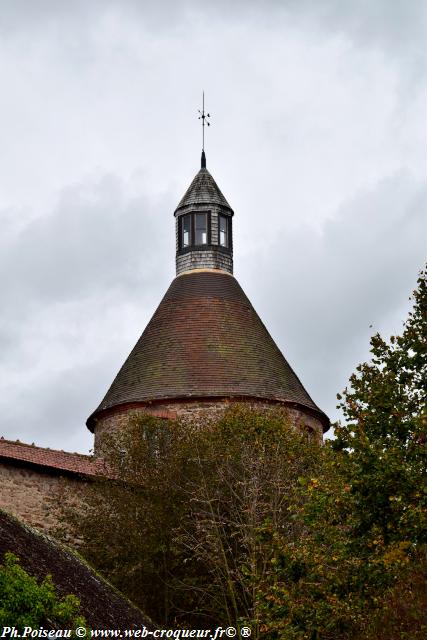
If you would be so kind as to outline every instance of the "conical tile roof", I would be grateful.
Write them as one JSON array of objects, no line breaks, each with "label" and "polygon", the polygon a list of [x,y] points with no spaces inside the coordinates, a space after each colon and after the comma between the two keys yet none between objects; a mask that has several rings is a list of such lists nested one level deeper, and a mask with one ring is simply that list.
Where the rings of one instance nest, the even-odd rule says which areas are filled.
[{"label": "conical tile roof", "polygon": [[226,208],[232,212],[231,208],[212,176],[206,168],[202,167],[196,175],[190,185],[180,202],[175,212],[186,207],[192,207],[200,205],[219,205]]},{"label": "conical tile roof", "polygon": [[224,272],[195,271],[175,278],[142,335],[116,377],[102,402],[88,420],[87,425],[92,430],[95,417],[101,412],[121,405],[158,400],[231,397],[273,400],[300,406],[317,415],[327,429],[330,421],[312,400],[285,359],[235,278]]}]

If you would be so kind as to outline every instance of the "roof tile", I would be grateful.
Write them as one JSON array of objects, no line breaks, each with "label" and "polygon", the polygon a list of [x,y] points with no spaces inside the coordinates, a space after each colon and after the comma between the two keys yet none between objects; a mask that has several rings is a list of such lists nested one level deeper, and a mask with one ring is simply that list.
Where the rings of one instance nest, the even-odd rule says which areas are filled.
[{"label": "roof tile", "polygon": [[222,272],[193,271],[175,278],[142,335],[117,375],[100,405],[87,421],[88,427],[93,429],[95,416],[102,411],[126,404],[157,400],[208,397],[250,397],[297,404],[315,412],[327,428],[330,421],[312,400],[270,335],[235,278]]},{"label": "roof tile", "polygon": [[212,176],[206,168],[202,168],[196,175],[180,202],[176,210],[191,206],[214,204],[227,208],[232,212],[231,208]]},{"label": "roof tile", "polygon": [[101,461],[89,456],[44,448],[18,442],[15,442],[1,438],[0,441],[0,459],[6,459],[23,462],[56,470],[80,474],[90,476],[94,476],[102,473],[104,469]]}]

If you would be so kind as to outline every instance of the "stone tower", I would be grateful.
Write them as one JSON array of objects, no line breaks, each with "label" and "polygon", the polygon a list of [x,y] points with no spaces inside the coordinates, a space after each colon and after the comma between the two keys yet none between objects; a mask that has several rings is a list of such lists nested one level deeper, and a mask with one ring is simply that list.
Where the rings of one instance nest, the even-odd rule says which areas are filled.
[{"label": "stone tower", "polygon": [[95,433],[95,452],[104,431],[125,425],[130,412],[139,411],[161,416],[165,418],[191,414],[196,416],[204,412],[218,414],[232,401],[247,402],[256,406],[285,405],[294,424],[321,437],[329,427],[329,419],[315,404],[282,354],[233,275],[233,211],[206,167],[206,158],[203,151],[200,169],[175,211],[176,227],[176,276],[147,326],[98,407],[87,420],[87,427]]}]

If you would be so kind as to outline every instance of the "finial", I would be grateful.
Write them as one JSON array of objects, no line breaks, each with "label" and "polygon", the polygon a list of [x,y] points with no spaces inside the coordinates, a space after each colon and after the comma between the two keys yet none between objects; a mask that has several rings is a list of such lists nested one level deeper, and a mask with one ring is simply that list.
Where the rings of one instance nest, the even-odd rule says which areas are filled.
[{"label": "finial", "polygon": [[[204,131],[205,125],[210,126],[209,120],[207,119],[211,117],[209,113],[205,113],[204,102],[204,92],[203,90],[202,107],[202,111],[198,110],[199,114],[198,120],[202,120],[202,166],[203,168],[204,147]],[[206,166],[206,157],[205,160],[205,164],[204,166]]]},{"label": "finial", "polygon": [[205,152],[206,151],[202,150],[201,159],[201,168],[206,168],[206,157]]}]

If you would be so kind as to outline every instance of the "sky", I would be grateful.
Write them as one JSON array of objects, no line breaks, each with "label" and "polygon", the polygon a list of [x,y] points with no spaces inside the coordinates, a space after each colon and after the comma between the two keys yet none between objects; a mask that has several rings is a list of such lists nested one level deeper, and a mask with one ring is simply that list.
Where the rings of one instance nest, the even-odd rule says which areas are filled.
[{"label": "sky", "polygon": [[212,121],[206,136],[207,165],[234,211],[234,273],[276,342],[317,404],[335,421],[338,417],[336,394],[344,389],[357,364],[369,358],[369,338],[378,331],[386,337],[400,331],[411,304],[408,299],[427,256],[427,4],[422,0],[278,0],[225,2],[108,0],[3,0],[0,6],[0,230],[1,315],[0,320],[0,436],[68,451],[88,452],[93,438],[85,426],[175,276],[174,210],[200,166],[201,130],[197,117],[203,89]]}]

